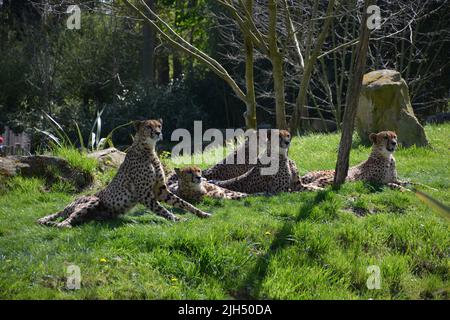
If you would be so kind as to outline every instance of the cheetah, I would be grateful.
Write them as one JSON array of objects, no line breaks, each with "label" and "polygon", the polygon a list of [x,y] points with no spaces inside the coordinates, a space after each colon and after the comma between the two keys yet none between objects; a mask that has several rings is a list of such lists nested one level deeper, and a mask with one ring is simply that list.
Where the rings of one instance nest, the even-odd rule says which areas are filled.
[{"label": "cheetah", "polygon": [[[373,133],[369,134],[369,139],[373,144],[371,153],[368,159],[360,164],[349,169],[346,181],[352,181],[361,180],[383,184],[387,185],[394,189],[404,190],[403,186],[408,182],[403,182],[397,179],[396,163],[393,154],[397,146],[397,136],[395,132],[389,131],[382,131],[377,134]],[[302,183],[324,187],[333,183],[334,175],[335,170],[322,170],[308,173],[301,178]]]},{"label": "cheetah", "polygon": [[[163,169],[155,149],[156,143],[162,139],[162,119],[156,120],[134,121],[136,132],[135,139],[117,173],[107,187],[93,195],[80,197],[61,211],[39,219],[38,223],[44,225],[54,225],[58,227],[69,227],[90,220],[100,220],[111,219],[123,214],[139,203],[143,204],[149,209],[158,215],[175,222],[180,219],[162,206],[158,201],[163,201],[175,207],[186,210],[202,218],[209,217],[209,213],[203,212],[177,196],[168,190]],[[63,222],[54,222],[59,218],[63,218]]]},{"label": "cheetah", "polygon": [[[264,148],[264,146],[270,145],[272,130],[268,130],[265,139],[258,134],[258,131],[251,132],[251,134],[256,134],[257,141],[251,145],[257,149],[253,150],[254,155],[250,151],[250,147],[251,143],[247,137],[243,144],[214,166],[203,171],[203,177],[208,180],[217,181],[223,181],[238,177],[248,172],[256,166],[262,166],[259,160],[260,152],[266,152],[266,156],[270,156],[270,148]],[[298,172],[294,162],[289,159],[289,164],[291,167],[291,171],[298,176]],[[262,149],[260,149],[260,142],[262,145]],[[257,159],[252,159],[253,155]],[[263,141],[258,140],[263,138]]]},{"label": "cheetah", "polygon": [[[295,162],[288,158],[288,154],[291,138],[289,131],[285,130],[277,130],[278,134],[279,142],[277,150],[277,155],[272,156],[268,153],[272,159],[278,158],[278,171],[274,174],[263,174],[262,169],[268,166],[259,163],[244,174],[234,178],[223,181],[210,181],[219,186],[232,190],[251,194],[262,193],[275,194],[281,192],[289,192],[312,191],[321,190],[321,187],[307,185],[303,184],[299,176]],[[272,138],[273,132],[270,136]]]},{"label": "cheetah", "polygon": [[[227,180],[241,175],[247,172],[251,169],[256,165],[256,161],[251,161],[250,146],[251,144],[247,136],[245,142],[243,143],[225,158],[215,165],[203,171],[203,177],[208,180]],[[255,157],[257,157],[258,149],[257,148],[255,152]],[[258,143],[256,143],[255,147],[258,148],[258,147]]]},{"label": "cheetah", "polygon": [[202,173],[201,169],[195,166],[190,166],[182,169],[178,168],[175,168],[175,172],[176,182],[172,178],[172,183],[168,184],[168,188],[175,194],[179,196],[179,197],[188,201],[200,201],[205,197],[228,199],[240,199],[248,196],[247,194],[239,192],[228,190],[207,182],[205,181],[206,179],[202,177]]}]

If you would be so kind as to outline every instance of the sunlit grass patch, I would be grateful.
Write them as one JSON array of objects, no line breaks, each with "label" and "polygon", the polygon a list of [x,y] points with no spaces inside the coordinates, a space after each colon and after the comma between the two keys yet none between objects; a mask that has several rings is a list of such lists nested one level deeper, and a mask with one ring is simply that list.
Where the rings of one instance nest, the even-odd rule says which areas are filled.
[{"label": "sunlit grass patch", "polygon": [[[67,299],[225,299],[241,298],[264,299],[448,299],[450,283],[450,237],[448,224],[412,194],[360,182],[347,183],[338,192],[329,188],[321,192],[285,193],[270,197],[250,197],[239,201],[206,199],[197,205],[214,215],[209,219],[199,219],[191,214],[173,210],[187,221],[173,223],[158,217],[142,206],[138,206],[125,216],[109,222],[91,222],[67,231],[36,225],[36,219],[63,208],[75,197],[65,184],[58,184],[46,191],[43,180],[18,178],[8,180],[7,192],[0,195],[0,298]],[[432,187],[419,187],[440,201],[449,205],[450,125],[426,126],[431,147],[398,150],[396,156],[399,176]],[[290,154],[302,173],[313,170],[334,168],[339,140],[339,134],[311,135],[294,139]],[[82,274],[81,290],[66,289],[67,267],[70,263],[79,266]],[[371,148],[354,143],[351,155],[351,166],[366,158]],[[369,266],[377,266],[380,270],[380,289],[368,289]],[[104,185],[114,176],[114,170],[96,173],[98,185]],[[174,166],[169,157],[168,165]]]},{"label": "sunlit grass patch", "polygon": [[86,153],[81,152],[75,148],[69,147],[63,147],[55,146],[50,152],[55,156],[61,157],[67,161],[71,167],[78,169],[84,172],[93,174],[97,168],[98,164],[96,159],[87,157]]}]

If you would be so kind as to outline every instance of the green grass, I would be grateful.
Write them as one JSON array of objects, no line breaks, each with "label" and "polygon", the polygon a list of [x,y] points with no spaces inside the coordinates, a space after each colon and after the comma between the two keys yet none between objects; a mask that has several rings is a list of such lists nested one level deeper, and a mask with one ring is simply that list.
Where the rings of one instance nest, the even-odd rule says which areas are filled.
[{"label": "green grass", "polygon": [[[188,221],[170,223],[139,207],[120,219],[107,223],[92,222],[69,230],[42,227],[35,224],[37,218],[61,209],[75,197],[57,187],[50,192],[42,192],[43,181],[17,178],[9,182],[10,191],[0,197],[0,298],[53,299],[228,299],[239,298],[312,299],[448,299],[450,283],[450,244],[449,225],[411,193],[404,193],[359,182],[344,185],[340,191],[327,190],[317,193],[283,194],[272,197],[254,197],[238,201],[205,200],[198,206],[214,215],[211,219],[204,220],[176,211]],[[427,148],[401,149],[395,154],[400,177],[425,184],[438,190],[422,189],[443,203],[450,204],[449,180],[450,168],[450,124],[425,127],[432,146]],[[290,154],[302,172],[334,167],[339,136],[333,135],[313,135],[294,139]],[[80,290],[66,290],[66,266],[77,264],[81,270],[82,281]],[[381,289],[369,290],[366,285],[368,277],[367,268],[375,264],[381,269]],[[350,163],[355,164],[367,158],[370,149],[354,143]],[[103,183],[112,177],[108,174]]]},{"label": "green grass", "polygon": [[87,173],[94,173],[98,166],[97,160],[87,157],[85,153],[83,153],[78,150],[74,148],[68,147],[62,147],[56,146],[58,147],[52,148],[52,155],[63,158],[68,162],[71,167],[75,168]]}]

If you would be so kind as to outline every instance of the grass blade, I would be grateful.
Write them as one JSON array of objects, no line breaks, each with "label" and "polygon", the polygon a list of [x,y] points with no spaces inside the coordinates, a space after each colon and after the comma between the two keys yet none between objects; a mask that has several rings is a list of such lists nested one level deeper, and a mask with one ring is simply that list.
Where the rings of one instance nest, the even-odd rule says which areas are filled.
[{"label": "grass blade", "polygon": [[41,133],[45,135],[53,141],[60,147],[62,147],[62,146],[59,140],[56,136],[51,133],[47,131],[36,128],[34,129]]},{"label": "grass blade", "polygon": [[83,139],[81,131],[78,124],[75,120],[73,120],[75,124],[77,131],[78,137],[80,144],[82,152],[83,151],[85,151],[84,139]]},{"label": "grass blade", "polygon": [[48,121],[50,125],[54,130],[56,135],[58,136],[61,141],[62,145],[63,144],[69,145],[73,147],[73,143],[72,142],[62,127],[57,121],[44,111],[41,111],[44,113],[45,117]]}]

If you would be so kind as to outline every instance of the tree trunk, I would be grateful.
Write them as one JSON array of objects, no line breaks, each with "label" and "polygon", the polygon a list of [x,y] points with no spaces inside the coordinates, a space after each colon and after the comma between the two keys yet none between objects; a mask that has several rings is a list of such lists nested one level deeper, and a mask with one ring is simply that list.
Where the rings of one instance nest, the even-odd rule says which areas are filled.
[{"label": "tree trunk", "polygon": [[[246,91],[246,111],[244,115],[247,130],[248,129],[257,129],[256,108],[256,103],[254,83],[254,66],[253,51],[254,47],[250,36],[247,32],[244,37],[245,55],[246,58],[245,63],[245,69]],[[246,8],[251,14],[253,11],[253,0],[246,0]]]},{"label": "tree trunk", "polygon": [[176,53],[174,53],[172,57],[173,61],[173,79],[180,79],[182,78],[183,70],[183,66],[180,58],[178,54]]},{"label": "tree trunk", "polygon": [[287,127],[285,108],[284,75],[283,59],[279,50],[277,43],[276,27],[277,19],[277,7],[276,0],[269,0],[268,6],[269,14],[269,25],[268,38],[269,56],[272,66],[275,96],[276,112],[276,127],[280,129],[286,129]]},{"label": "tree trunk", "polygon": [[[157,59],[157,66],[158,84],[164,86],[166,86],[169,82],[170,78],[169,71],[170,73],[169,61],[169,57],[165,52],[161,52],[161,53]],[[164,49],[161,50],[164,51]]]},{"label": "tree trunk", "polygon": [[342,183],[344,183],[348,173],[349,163],[349,156],[352,143],[352,138],[356,113],[362,84],[363,77],[365,70],[367,54],[369,42],[369,35],[370,31],[367,27],[367,7],[373,3],[373,0],[365,0],[362,23],[360,29],[359,43],[356,52],[356,58],[352,67],[353,75],[350,79],[349,87],[351,88],[347,97],[347,101],[343,119],[341,139],[339,148],[335,174],[333,184],[334,188],[339,188]]},{"label": "tree trunk", "polygon": [[[155,31],[153,27],[146,23],[144,23],[143,28],[143,37],[142,70],[143,80],[153,83],[154,81],[154,63],[155,35]],[[155,9],[155,0],[145,0],[146,4],[153,10]]]},{"label": "tree trunk", "polygon": [[308,117],[309,113],[305,105],[306,103],[307,93],[309,86],[309,82],[312,74],[313,68],[314,63],[308,59],[304,70],[302,78],[298,95],[296,99],[294,113],[291,124],[291,132],[296,133],[302,130],[306,129],[306,122],[304,119]]},{"label": "tree trunk", "polygon": [[273,75],[275,96],[276,108],[276,127],[279,129],[286,129],[287,127],[285,107],[285,94],[284,90],[285,90],[284,84],[283,61],[281,56],[277,51],[271,58],[273,69]]}]

